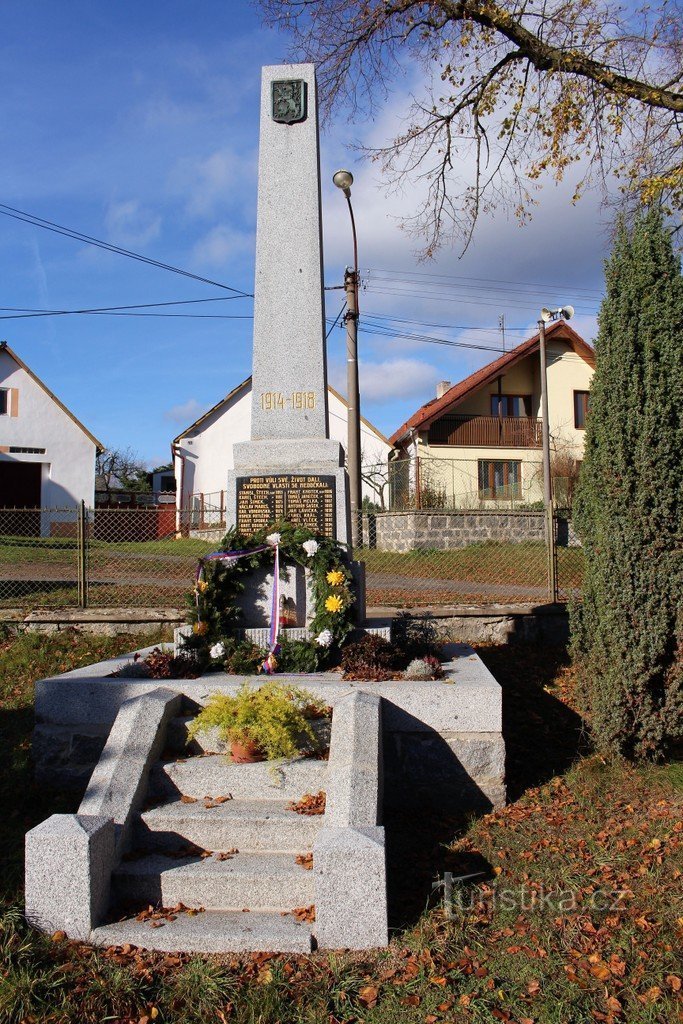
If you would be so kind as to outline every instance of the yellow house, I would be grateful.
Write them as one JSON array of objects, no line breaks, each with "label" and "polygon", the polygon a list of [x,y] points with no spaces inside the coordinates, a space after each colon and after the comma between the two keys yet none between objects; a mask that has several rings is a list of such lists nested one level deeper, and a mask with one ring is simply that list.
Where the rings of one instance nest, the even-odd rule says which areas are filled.
[{"label": "yellow house", "polygon": [[[390,477],[393,484],[393,507],[480,508],[514,507],[543,500],[539,335],[536,335],[455,385],[445,380],[438,385],[436,397],[424,405],[389,438],[395,450]],[[570,502],[573,483],[582,458],[589,391],[595,363],[594,350],[563,320],[546,328],[547,370],[551,464],[555,501],[561,504]]]}]

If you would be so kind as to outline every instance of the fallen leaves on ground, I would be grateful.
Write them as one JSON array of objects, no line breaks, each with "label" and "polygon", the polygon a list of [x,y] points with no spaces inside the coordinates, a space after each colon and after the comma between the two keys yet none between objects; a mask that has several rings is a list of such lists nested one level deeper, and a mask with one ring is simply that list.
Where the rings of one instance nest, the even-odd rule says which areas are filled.
[{"label": "fallen leaves on ground", "polygon": [[215,797],[209,796],[204,796],[204,807],[208,809],[217,807],[233,799],[232,794],[225,795],[220,795]]},{"label": "fallen leaves on ground", "polygon": [[188,907],[181,902],[172,907],[156,907],[150,905],[136,915],[135,920],[140,923],[149,922],[151,927],[157,928],[162,926],[168,921],[175,921],[179,914],[185,914],[189,916],[195,916],[204,912],[204,907],[194,908]]},{"label": "fallen leaves on ground", "polygon": [[313,923],[315,920],[315,905],[309,905],[311,906],[295,908],[290,912],[284,912],[283,917],[290,913],[300,922]]},{"label": "fallen leaves on ground", "polygon": [[313,855],[312,851],[307,853],[297,855],[295,859],[296,863],[302,867],[306,870],[311,870],[313,867]]},{"label": "fallen leaves on ground", "polygon": [[326,802],[326,792],[321,790],[316,794],[305,793],[299,800],[290,802],[289,808],[299,814],[311,816],[324,814]]}]

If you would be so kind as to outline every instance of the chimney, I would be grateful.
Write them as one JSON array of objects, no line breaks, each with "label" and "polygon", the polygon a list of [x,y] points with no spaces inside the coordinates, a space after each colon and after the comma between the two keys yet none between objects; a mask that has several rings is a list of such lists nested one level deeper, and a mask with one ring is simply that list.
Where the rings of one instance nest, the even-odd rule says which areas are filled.
[{"label": "chimney", "polygon": [[450,381],[445,380],[438,383],[436,387],[436,398],[440,399],[452,386]]}]

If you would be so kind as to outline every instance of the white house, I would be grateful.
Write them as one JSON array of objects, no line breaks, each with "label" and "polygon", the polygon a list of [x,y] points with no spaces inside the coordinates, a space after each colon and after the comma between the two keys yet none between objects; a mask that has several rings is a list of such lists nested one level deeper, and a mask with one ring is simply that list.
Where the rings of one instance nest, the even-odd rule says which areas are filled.
[{"label": "white house", "polygon": [[[250,376],[175,438],[172,444],[177,491],[177,509],[206,509],[212,511],[204,517],[208,523],[220,519],[225,506],[225,492],[228,469],[233,468],[233,444],[251,439],[251,423],[252,381]],[[391,446],[385,437],[365,418],[361,417],[361,443],[363,470],[363,495],[380,505],[387,489],[387,462]],[[348,406],[346,400],[328,384],[329,436],[346,447]]]},{"label": "white house", "polygon": [[94,499],[96,453],[104,447],[29,368],[5,342],[0,342],[0,508],[75,508],[83,499],[90,507]]}]

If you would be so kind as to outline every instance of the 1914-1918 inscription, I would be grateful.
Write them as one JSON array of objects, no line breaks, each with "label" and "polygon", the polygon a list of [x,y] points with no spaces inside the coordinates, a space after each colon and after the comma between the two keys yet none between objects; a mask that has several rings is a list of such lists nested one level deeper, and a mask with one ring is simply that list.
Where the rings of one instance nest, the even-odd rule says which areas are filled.
[{"label": "1914-1918 inscription", "polygon": [[297,526],[301,526],[328,537],[335,537],[335,478],[331,475],[300,475],[284,474],[279,475],[238,477],[236,481],[237,499],[237,527],[240,532],[251,534],[282,520]]}]

